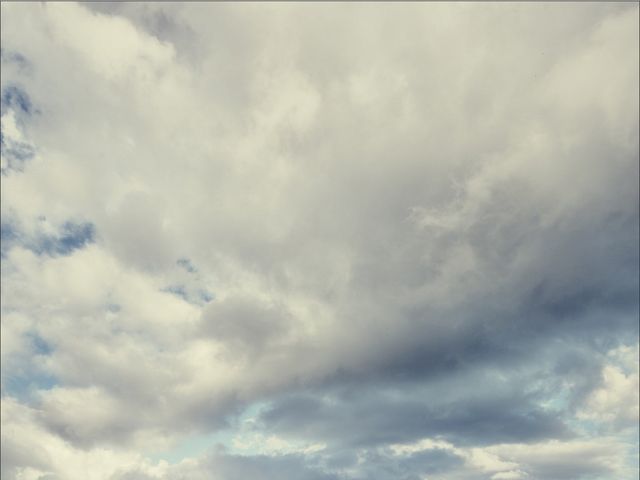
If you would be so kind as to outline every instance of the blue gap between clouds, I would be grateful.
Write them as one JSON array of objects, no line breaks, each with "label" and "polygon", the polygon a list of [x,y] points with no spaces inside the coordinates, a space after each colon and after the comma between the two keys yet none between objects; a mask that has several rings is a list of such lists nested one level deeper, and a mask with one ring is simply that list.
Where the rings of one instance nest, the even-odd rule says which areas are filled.
[{"label": "blue gap between clouds", "polygon": [[[162,460],[166,461],[171,464],[175,464],[187,458],[196,458],[206,454],[217,446],[221,446],[228,451],[233,451],[233,440],[238,433],[248,433],[242,431],[240,427],[250,418],[257,417],[260,412],[269,406],[269,402],[259,401],[248,406],[228,427],[206,434],[194,434],[186,437],[168,450],[159,452],[149,455],[149,459],[156,462]],[[246,455],[254,455],[260,453],[249,449],[242,453]]]},{"label": "blue gap between clouds", "polygon": [[0,48],[0,61],[3,63],[12,64],[16,64],[20,67],[25,67],[29,65],[29,62],[25,56],[18,52],[10,51],[5,48]]},{"label": "blue gap between clouds", "polygon": [[[35,156],[35,147],[27,142],[11,138],[5,134],[7,133],[0,130],[0,148],[6,164],[0,171],[1,174],[6,175],[11,171],[23,171],[25,162],[29,160]],[[24,124],[24,117],[30,116],[36,112],[28,94],[21,88],[15,85],[11,85],[3,88],[0,97],[0,113],[3,117],[9,111],[13,111],[17,122],[22,131]]]},{"label": "blue gap between clouds", "polygon": [[[48,390],[58,385],[58,381],[56,377],[41,371],[32,365],[28,365],[24,368],[14,369],[3,377],[3,392],[23,402],[28,403],[32,398],[34,393],[39,390]],[[28,332],[24,336],[30,344],[31,350],[33,357],[40,356],[49,356],[53,351],[53,347],[46,342],[41,336],[34,332]]]},{"label": "blue gap between clouds", "polygon": [[39,235],[34,238],[28,238],[20,231],[16,225],[9,222],[0,223],[0,251],[2,258],[5,258],[10,249],[17,245],[21,245],[39,255],[47,254],[51,256],[62,255],[67,255],[90,244],[95,242],[95,226],[89,222],[79,222],[67,221],[62,226],[57,234],[51,235],[43,234]]},{"label": "blue gap between clouds", "polygon": [[9,108],[12,108],[20,113],[21,112],[30,115],[34,112],[32,103],[27,93],[21,88],[13,84],[2,89],[2,93],[0,97],[0,110],[3,116]]}]

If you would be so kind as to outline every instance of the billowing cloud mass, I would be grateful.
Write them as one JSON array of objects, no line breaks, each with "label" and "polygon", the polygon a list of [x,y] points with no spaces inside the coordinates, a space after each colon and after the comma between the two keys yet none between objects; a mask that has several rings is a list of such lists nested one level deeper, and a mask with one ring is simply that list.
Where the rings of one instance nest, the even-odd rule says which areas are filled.
[{"label": "billowing cloud mass", "polygon": [[631,480],[638,476],[638,297],[639,11],[636,3],[317,3],[6,3],[2,3],[2,472],[5,480],[566,480]]}]

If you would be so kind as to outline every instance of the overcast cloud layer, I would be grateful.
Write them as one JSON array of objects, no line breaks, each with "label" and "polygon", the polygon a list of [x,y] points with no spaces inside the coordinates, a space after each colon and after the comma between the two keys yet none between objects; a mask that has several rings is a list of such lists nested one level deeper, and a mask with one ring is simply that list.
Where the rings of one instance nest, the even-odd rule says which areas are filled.
[{"label": "overcast cloud layer", "polygon": [[638,477],[638,293],[639,13],[637,4],[429,3],[314,4],[218,3],[33,4],[2,3],[2,478],[6,480],[509,480],[632,480]]}]

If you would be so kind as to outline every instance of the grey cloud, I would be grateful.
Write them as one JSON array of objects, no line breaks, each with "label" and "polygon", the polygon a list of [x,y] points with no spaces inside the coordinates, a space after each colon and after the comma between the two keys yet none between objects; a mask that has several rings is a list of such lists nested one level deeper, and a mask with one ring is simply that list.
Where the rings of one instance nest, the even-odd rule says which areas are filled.
[{"label": "grey cloud", "polygon": [[293,455],[274,458],[265,456],[245,457],[218,455],[211,458],[211,471],[218,475],[224,479],[229,478],[248,477],[268,479],[293,478],[303,478],[311,480],[338,480],[337,476],[313,469],[306,465],[303,457]]},{"label": "grey cloud", "polygon": [[19,444],[9,437],[3,437],[1,455],[3,460],[0,469],[0,473],[3,478],[17,478],[18,472],[26,467],[42,468],[46,468],[50,462],[46,450],[35,445],[27,444]]},{"label": "grey cloud", "polygon": [[[302,455],[285,455],[276,457],[257,455],[238,456],[226,454],[221,452],[213,452],[200,460],[196,465],[178,465],[172,469],[171,478],[178,480],[196,480],[213,478],[221,480],[230,480],[240,478],[252,478],[270,480],[302,478],[312,480],[338,480],[344,477],[327,472],[315,465]],[[139,472],[130,471],[114,475],[111,480],[133,480],[158,478]]]},{"label": "grey cloud", "polygon": [[[420,4],[111,4],[3,6],[3,60],[11,69],[2,86],[23,85],[32,105],[14,91],[2,103],[25,114],[34,104],[43,112],[29,124],[29,138],[44,157],[19,173],[3,175],[3,310],[22,314],[4,323],[15,346],[30,328],[54,347],[45,365],[62,383],[35,403],[50,433],[85,451],[118,445],[142,451],[155,440],[237,426],[245,407],[268,401],[272,407],[257,416],[257,431],[328,444],[324,452],[276,457],[217,453],[171,471],[175,478],[213,475],[276,478],[407,478],[438,473],[447,479],[490,477],[460,452],[511,444],[542,445],[555,439],[564,444],[596,436],[575,426],[590,394],[605,385],[608,353],[638,337],[638,5]],[[606,476],[608,454],[581,467],[571,451],[553,464],[514,450],[530,478]],[[425,450],[399,459],[387,450],[389,443],[418,441],[425,437],[445,439],[455,447]],[[58,226],[31,249],[43,255],[24,253],[43,216]],[[4,58],[19,50],[32,67],[28,72]],[[88,394],[98,412],[73,408]],[[127,478],[152,476],[142,463]]]},{"label": "grey cloud", "polygon": [[351,478],[373,478],[378,480],[389,479],[416,480],[427,475],[427,479],[430,475],[446,474],[456,470],[463,464],[463,460],[456,455],[441,449],[434,449],[428,451],[413,453],[406,458],[398,459],[386,454],[374,451],[368,451],[362,455],[362,472]]},{"label": "grey cloud", "polygon": [[114,211],[104,220],[103,233],[106,244],[126,261],[138,265],[141,269],[150,270],[167,267],[175,256],[175,252],[170,244],[169,235],[164,225],[162,215],[158,213],[158,199],[152,195],[144,192],[133,192],[123,198]]},{"label": "grey cloud", "polygon": [[227,347],[231,349],[230,353],[234,355],[241,355],[245,353],[258,353],[281,342],[292,325],[291,316],[282,305],[274,305],[248,297],[236,296],[212,302],[204,309],[201,326],[203,333],[223,342]]},{"label": "grey cloud", "polygon": [[399,389],[391,394],[383,395],[361,389],[359,395],[349,398],[333,398],[328,401],[311,397],[294,397],[283,400],[261,416],[267,430],[303,438],[307,438],[348,446],[370,446],[412,442],[427,437],[435,437],[447,439],[459,444],[485,445],[494,443],[525,442],[553,438],[565,438],[570,434],[557,412],[544,412],[525,395],[506,397],[500,395],[490,396],[478,385],[479,393],[466,399],[460,398],[452,399],[446,406],[429,398],[438,392],[432,391],[422,392],[409,389]]}]

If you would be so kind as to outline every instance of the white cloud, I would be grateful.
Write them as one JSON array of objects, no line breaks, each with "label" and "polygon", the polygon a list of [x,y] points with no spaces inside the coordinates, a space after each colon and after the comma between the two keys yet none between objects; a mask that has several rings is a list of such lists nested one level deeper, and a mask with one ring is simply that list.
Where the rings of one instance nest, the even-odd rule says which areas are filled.
[{"label": "white cloud", "polygon": [[423,439],[415,443],[406,445],[394,445],[390,447],[395,455],[410,455],[420,452],[439,450],[448,451],[464,460],[464,465],[451,473],[451,478],[476,478],[472,475],[484,474],[493,479],[548,478],[580,478],[584,475],[593,474],[623,478],[633,478],[633,468],[629,464],[625,444],[612,437],[602,437],[593,439],[529,443],[500,444],[479,448],[459,447],[441,440]]},{"label": "white cloud", "polygon": [[[3,86],[14,85],[26,94],[35,107],[28,115],[3,100],[2,130],[4,142],[30,142],[35,156],[2,176],[1,219],[17,237],[3,242],[2,311],[3,433],[12,450],[9,478],[34,478],[51,473],[63,478],[116,478],[130,470],[154,478],[171,474],[143,459],[143,454],[164,449],[179,437],[220,429],[245,406],[297,388],[318,388],[342,374],[383,379],[411,354],[429,361],[419,369],[443,369],[471,364],[503,334],[517,348],[530,339],[532,350],[555,332],[593,328],[597,315],[619,319],[628,315],[637,221],[638,6],[431,5],[27,4],[2,4]],[[391,447],[398,457],[435,449],[463,459],[466,467],[497,479],[534,477],[589,455],[592,468],[623,471],[610,447],[621,445],[615,436],[573,442],[467,447],[439,439]],[[584,393],[580,419],[610,424],[613,433],[637,419],[638,369],[629,371],[628,351],[619,348],[603,368],[603,384]],[[301,443],[260,431],[236,442],[264,454],[326,454],[314,438]],[[81,248],[38,250],[36,239],[61,242],[66,222],[92,225],[96,237]],[[33,384],[28,406],[7,393],[8,377]],[[629,333],[628,323],[618,319],[610,335]],[[33,444],[43,445],[30,461],[20,451]],[[38,385],[33,372],[49,376],[57,385]],[[192,460],[180,468],[199,470],[201,460]],[[28,68],[6,59],[20,53]],[[10,165],[3,145],[3,172]]]},{"label": "white cloud", "polygon": [[624,346],[609,352],[609,363],[604,365],[602,371],[602,386],[592,391],[585,401],[585,405],[579,413],[579,418],[590,419],[617,428],[633,428],[637,426],[639,415],[639,391],[638,344],[634,347]]},{"label": "white cloud", "polygon": [[[24,480],[51,478],[62,478],[70,480],[99,480],[111,478],[120,471],[136,468],[153,478],[161,478],[166,470],[166,464],[152,465],[139,454],[120,450],[99,448],[90,450],[77,449],[43,427],[37,420],[37,412],[7,397],[2,399],[2,442],[3,456],[2,477]],[[84,404],[81,408],[85,409],[88,405]]]}]

